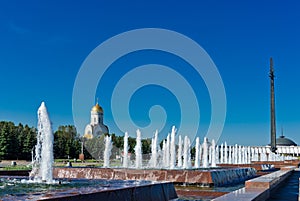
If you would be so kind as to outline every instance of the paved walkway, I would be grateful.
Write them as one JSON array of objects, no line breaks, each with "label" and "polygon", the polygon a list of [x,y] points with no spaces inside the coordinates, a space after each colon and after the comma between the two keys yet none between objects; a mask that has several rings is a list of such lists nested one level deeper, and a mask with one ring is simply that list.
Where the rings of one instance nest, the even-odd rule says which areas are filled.
[{"label": "paved walkway", "polygon": [[3,160],[1,161],[0,162],[0,167],[4,167],[11,166],[11,162],[14,161],[18,164],[16,165],[28,165],[32,162],[31,161],[19,160]]}]

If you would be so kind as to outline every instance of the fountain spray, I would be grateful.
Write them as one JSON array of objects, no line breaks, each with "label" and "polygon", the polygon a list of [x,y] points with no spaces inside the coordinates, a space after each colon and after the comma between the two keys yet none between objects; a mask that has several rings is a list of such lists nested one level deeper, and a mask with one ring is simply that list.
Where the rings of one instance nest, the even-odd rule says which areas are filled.
[{"label": "fountain spray", "polygon": [[53,135],[52,128],[47,109],[44,102],[42,102],[41,105],[38,110],[38,124],[37,143],[35,147],[35,157],[33,163],[33,167],[31,172],[30,175],[34,177],[34,181],[39,182],[53,183],[53,177],[52,172],[53,174],[52,166],[54,161],[53,156]]}]

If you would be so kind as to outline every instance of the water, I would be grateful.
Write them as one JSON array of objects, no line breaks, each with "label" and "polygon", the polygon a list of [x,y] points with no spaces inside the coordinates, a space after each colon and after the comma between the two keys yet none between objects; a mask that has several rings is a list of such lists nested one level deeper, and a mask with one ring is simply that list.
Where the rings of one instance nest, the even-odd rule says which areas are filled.
[{"label": "water", "polygon": [[299,192],[299,185],[300,171],[299,169],[295,171],[282,183],[282,184],[278,189],[271,193],[271,195],[268,201],[280,201],[278,200],[285,201],[291,201],[298,200]]},{"label": "water", "polygon": [[158,130],[156,130],[153,138],[152,139],[151,154],[150,162],[149,166],[152,168],[156,168],[157,167],[158,151]]},{"label": "water", "polygon": [[195,163],[194,167],[197,168],[201,167],[200,166],[200,142],[199,137],[196,138],[195,153]]},{"label": "water", "polygon": [[190,153],[190,141],[188,137],[189,136],[185,136],[184,141],[183,159],[183,168],[185,169],[189,169],[191,167],[190,164],[191,163],[190,158],[191,158]]},{"label": "water", "polygon": [[242,146],[238,146],[237,153],[238,151],[238,164],[242,164]]},{"label": "water", "polygon": [[106,167],[109,167],[110,161],[111,151],[112,147],[112,143],[111,136],[106,136],[105,139],[105,144],[104,157],[103,155],[104,159],[104,165],[102,166]]},{"label": "water", "polygon": [[209,167],[208,158],[208,140],[205,136],[204,141],[202,146],[203,148],[203,154],[202,167],[205,168]]},{"label": "water", "polygon": [[128,137],[129,137],[127,132],[125,132],[124,139],[124,148],[123,152],[124,156],[123,161],[123,167],[126,168],[128,167],[128,148],[129,150],[128,143]]},{"label": "water", "polygon": [[166,168],[167,167],[166,162],[166,158],[167,156],[166,157],[167,152],[166,151],[166,145],[167,147],[166,143],[167,145],[166,140],[163,140],[162,153],[162,158],[161,167]]},{"label": "water", "polygon": [[45,183],[28,183],[28,177],[0,177],[0,200],[40,200],[44,196],[48,197],[55,196],[63,196],[70,195],[83,194],[97,192],[103,190],[112,190],[116,189],[157,183],[158,182],[144,181],[135,181],[129,180],[125,181],[121,180],[107,180],[95,179],[91,180],[85,179],[60,179],[59,183],[50,185]]},{"label": "water", "polygon": [[211,145],[210,147],[208,143],[208,163],[211,164],[212,162],[212,148]]},{"label": "water", "polygon": [[168,134],[166,141],[164,152],[165,151],[164,155],[165,153],[165,159],[164,163],[165,163],[164,167],[167,168],[171,167],[170,166],[170,134]]},{"label": "water", "polygon": [[233,153],[234,151],[233,158],[233,163],[236,164],[238,163],[238,145],[236,144],[235,144],[234,149]]},{"label": "water", "polygon": [[178,163],[177,165],[180,169],[182,166],[182,144],[183,144],[182,140],[181,135],[179,135],[178,144],[178,154],[177,152]]},{"label": "water", "polygon": [[[176,190],[178,194],[179,199],[175,201],[208,201],[213,199],[224,194],[221,193],[226,193],[231,192],[244,187],[244,183],[239,183],[230,186],[220,187],[209,187],[193,186],[179,185],[175,185]],[[186,193],[191,195],[185,195],[184,192],[188,192]]]},{"label": "water", "polygon": [[211,169],[211,175],[213,182],[215,186],[224,186],[231,185],[237,183],[239,183],[248,179],[252,178],[256,176],[256,170],[253,168],[227,168],[229,169],[223,168]]},{"label": "water", "polygon": [[219,153],[220,155],[219,150],[219,146],[216,146],[216,163],[219,164],[220,163],[219,160]]},{"label": "water", "polygon": [[142,168],[142,151],[141,147],[142,149],[141,138],[141,133],[139,129],[136,132],[137,135],[136,139],[135,154],[136,159],[135,160],[135,167],[138,169]]},{"label": "water", "polygon": [[175,139],[176,129],[174,125],[172,128],[171,136],[170,149],[170,169],[174,169],[176,164],[176,150]]},{"label": "water", "polygon": [[211,167],[216,167],[216,146],[215,141],[213,138],[211,147],[212,151],[212,156],[211,159],[212,157]]},{"label": "water", "polygon": [[220,149],[220,163],[223,164],[224,162],[224,151],[223,144],[222,142]]},{"label": "water", "polygon": [[[249,145],[247,149],[248,153],[248,158],[247,163],[250,164],[251,162],[251,149]],[[272,153],[273,153],[273,152],[272,151]]]},{"label": "water", "polygon": [[53,161],[54,163],[53,154],[53,134],[51,124],[47,110],[47,109],[44,102],[42,102],[41,105],[38,110],[38,127],[37,140],[37,144],[35,147],[35,157],[33,162],[33,166],[32,170],[30,174],[35,182],[40,182],[53,183],[52,169]]},{"label": "water", "polygon": [[228,150],[227,143],[225,140],[224,149],[224,163],[227,164],[228,162]]},{"label": "water", "polygon": [[229,146],[228,150],[229,149],[228,159],[228,163],[231,164],[232,164],[232,146]]}]

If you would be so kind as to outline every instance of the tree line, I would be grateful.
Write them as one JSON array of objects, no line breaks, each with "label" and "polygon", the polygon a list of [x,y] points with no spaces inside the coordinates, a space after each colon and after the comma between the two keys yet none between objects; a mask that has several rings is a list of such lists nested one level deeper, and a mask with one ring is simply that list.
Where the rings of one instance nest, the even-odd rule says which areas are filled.
[{"label": "tree line", "polygon": [[17,125],[16,125],[12,122],[7,122],[1,121],[0,124],[0,158],[1,160],[6,159],[10,160],[11,159],[16,159],[29,160],[31,159],[31,155],[32,149],[35,145],[36,143],[36,135],[37,131],[36,128],[30,127],[27,125],[23,126],[21,123]]},{"label": "tree line", "polygon": [[[32,152],[33,154],[36,143],[37,129],[34,127],[25,126],[20,123],[16,125],[12,122],[0,121],[0,160],[32,160]],[[74,126],[68,125],[66,126],[59,126],[57,130],[54,133],[54,143],[53,147],[54,151],[54,158],[67,158],[68,156],[71,158],[77,158],[81,150],[81,145],[80,138]]]},{"label": "tree line", "polygon": [[[22,125],[20,122],[17,126],[12,122],[0,121],[0,160],[31,160],[34,149],[36,142],[37,129],[34,127],[30,127],[27,125]],[[66,125],[62,126],[59,126],[57,130],[54,133],[54,143],[53,148],[54,154],[54,158],[77,158],[81,152],[82,146],[82,140],[76,129],[74,125]],[[123,136],[118,136],[114,134],[110,134],[112,138],[113,146],[119,149],[119,151],[122,151],[124,142]],[[142,150],[143,154],[147,154],[151,153],[151,139],[142,139]],[[129,152],[134,153],[134,148],[136,144],[135,138],[129,137],[128,142]],[[92,158],[91,154],[84,148],[84,154],[86,159]]]}]

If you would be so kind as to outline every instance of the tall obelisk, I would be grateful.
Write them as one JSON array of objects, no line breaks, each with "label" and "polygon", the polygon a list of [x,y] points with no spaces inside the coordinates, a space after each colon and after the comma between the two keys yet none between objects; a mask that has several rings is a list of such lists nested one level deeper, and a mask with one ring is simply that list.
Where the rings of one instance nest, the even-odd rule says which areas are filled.
[{"label": "tall obelisk", "polygon": [[274,86],[274,77],[273,60],[274,59],[270,58],[270,73],[269,78],[270,76],[271,93],[270,104],[271,102],[271,150],[272,152],[276,152],[276,129],[275,112],[275,103]]}]

